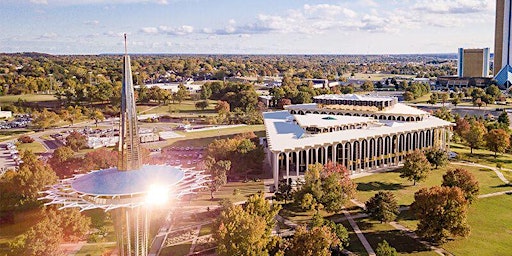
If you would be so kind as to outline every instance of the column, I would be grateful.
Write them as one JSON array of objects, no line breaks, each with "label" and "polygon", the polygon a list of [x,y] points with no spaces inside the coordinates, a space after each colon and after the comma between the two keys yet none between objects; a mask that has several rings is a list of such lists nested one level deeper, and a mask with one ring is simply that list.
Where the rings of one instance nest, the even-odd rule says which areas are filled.
[{"label": "column", "polygon": [[294,153],[296,153],[296,174],[297,178],[299,176],[300,160],[301,152],[299,151]]},{"label": "column", "polygon": [[286,157],[286,175],[287,179],[288,179],[290,175],[289,174],[290,168],[289,170],[290,156],[290,152],[287,152],[285,153]]},{"label": "column", "polygon": [[337,164],[337,144],[333,144],[335,145],[332,145],[332,157],[333,165],[336,166]]},{"label": "column", "polygon": [[321,163],[319,157],[319,148],[315,148],[315,163]]},{"label": "column", "polygon": [[324,148],[325,152],[324,156],[325,156],[324,160],[324,164],[327,164],[328,160],[328,147],[330,146],[325,146]]},{"label": "column", "polygon": [[309,153],[310,149],[306,149],[306,160],[305,162],[306,168],[305,167],[306,171],[308,170],[309,160]]},{"label": "column", "polygon": [[279,179],[279,174],[278,153],[272,152],[272,156],[271,158],[273,171],[274,187],[276,191],[277,191]]}]

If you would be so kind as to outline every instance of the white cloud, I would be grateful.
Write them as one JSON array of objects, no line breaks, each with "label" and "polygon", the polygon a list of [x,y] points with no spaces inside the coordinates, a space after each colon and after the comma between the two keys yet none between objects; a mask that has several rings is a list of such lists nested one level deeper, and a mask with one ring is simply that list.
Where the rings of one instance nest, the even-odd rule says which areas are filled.
[{"label": "white cloud", "polygon": [[194,27],[189,25],[185,25],[177,27],[173,27],[162,25],[161,26],[155,27],[144,27],[140,29],[141,32],[147,34],[158,34],[179,35],[185,35],[190,34],[194,32]]},{"label": "white cloud", "polygon": [[30,0],[30,3],[37,4],[42,4],[47,5],[48,3],[48,1],[46,0]]},{"label": "white cloud", "polygon": [[154,27],[143,27],[145,28],[141,28],[141,30],[143,33],[150,34],[157,34],[158,32],[158,28]]},{"label": "white cloud", "polygon": [[432,13],[447,14],[459,14],[478,13],[487,11],[492,9],[492,0],[418,0],[413,7],[415,9]]},{"label": "white cloud", "polygon": [[85,21],[84,24],[89,25],[98,25],[100,22],[97,20],[92,20],[90,21]]}]

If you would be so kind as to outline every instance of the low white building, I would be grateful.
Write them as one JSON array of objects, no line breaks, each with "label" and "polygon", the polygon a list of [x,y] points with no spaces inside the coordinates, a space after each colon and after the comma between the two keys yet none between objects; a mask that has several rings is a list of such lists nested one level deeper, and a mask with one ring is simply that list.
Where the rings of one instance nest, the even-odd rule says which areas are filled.
[{"label": "low white building", "polygon": [[374,97],[355,95],[322,95],[314,98],[315,103],[286,106],[284,111],[268,112],[263,114],[266,131],[268,150],[273,171],[274,185],[277,189],[279,179],[284,177],[299,176],[307,170],[309,164],[320,163],[324,164],[330,161],[336,164],[343,164],[351,173],[355,173],[398,165],[403,161],[405,155],[417,149],[441,148],[447,150],[451,128],[454,124],[435,117],[424,111],[399,103],[396,98],[386,97]]}]

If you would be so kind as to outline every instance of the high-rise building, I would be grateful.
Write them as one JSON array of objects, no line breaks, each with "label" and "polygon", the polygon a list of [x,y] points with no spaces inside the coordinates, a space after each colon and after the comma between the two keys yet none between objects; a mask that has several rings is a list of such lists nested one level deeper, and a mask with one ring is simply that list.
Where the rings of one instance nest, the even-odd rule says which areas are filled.
[{"label": "high-rise building", "polygon": [[458,77],[487,77],[489,74],[489,68],[490,52],[489,48],[477,49],[467,49],[459,48],[458,53]]},{"label": "high-rise building", "polygon": [[512,8],[511,0],[497,0],[496,3],[495,37],[494,62],[494,74],[498,84],[503,85],[512,83],[512,68],[511,37]]}]

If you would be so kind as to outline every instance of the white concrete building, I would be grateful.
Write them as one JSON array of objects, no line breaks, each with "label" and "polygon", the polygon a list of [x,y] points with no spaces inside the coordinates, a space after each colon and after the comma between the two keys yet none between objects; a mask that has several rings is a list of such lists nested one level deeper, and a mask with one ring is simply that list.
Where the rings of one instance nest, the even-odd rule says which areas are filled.
[{"label": "white concrete building", "polygon": [[273,171],[274,184],[277,189],[279,179],[286,177],[299,176],[305,172],[309,164],[320,163],[324,164],[329,161],[346,166],[351,173],[355,173],[398,165],[403,161],[405,155],[417,149],[439,148],[447,150],[451,128],[454,124],[435,117],[424,111],[399,103],[396,98],[386,97],[373,97],[348,94],[350,95],[322,95],[314,98],[315,103],[286,106],[284,111],[268,112],[263,114],[269,155]]}]

